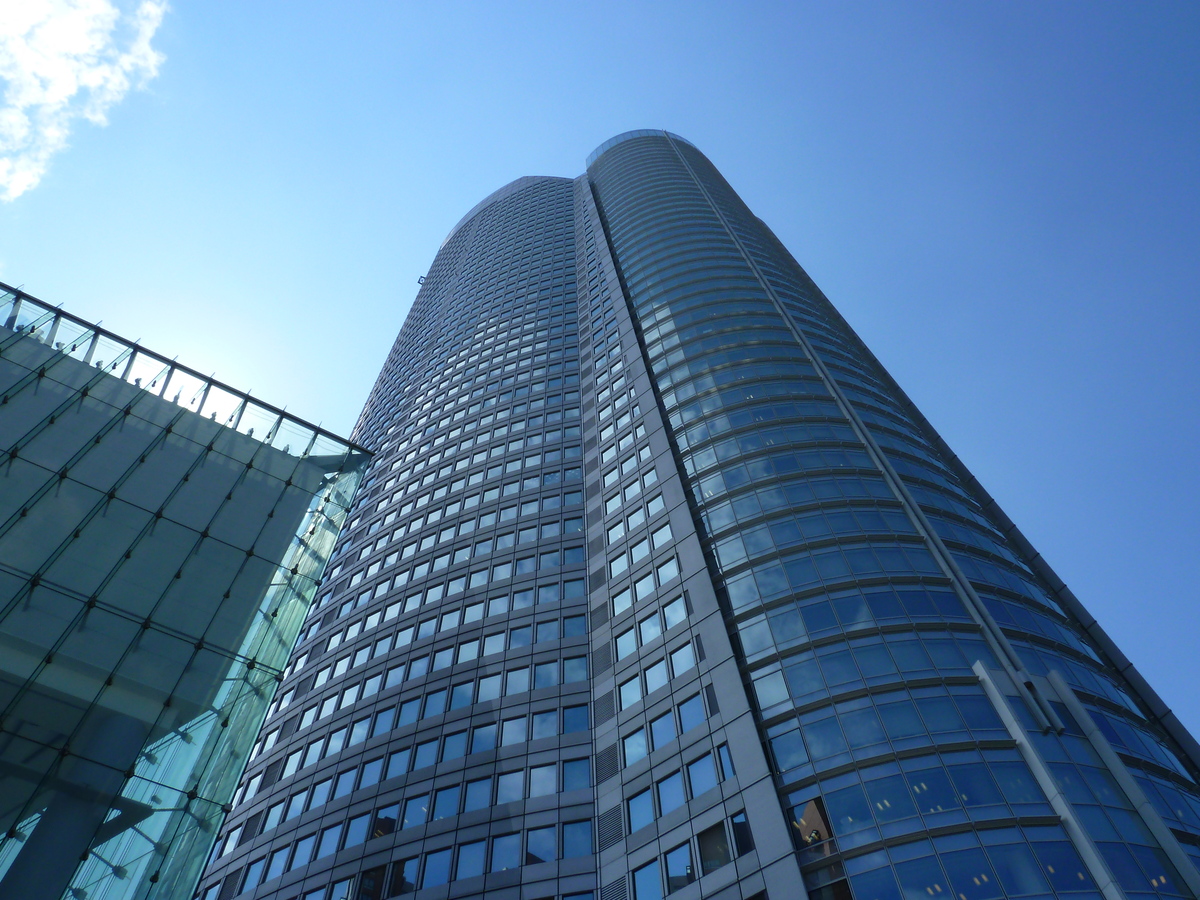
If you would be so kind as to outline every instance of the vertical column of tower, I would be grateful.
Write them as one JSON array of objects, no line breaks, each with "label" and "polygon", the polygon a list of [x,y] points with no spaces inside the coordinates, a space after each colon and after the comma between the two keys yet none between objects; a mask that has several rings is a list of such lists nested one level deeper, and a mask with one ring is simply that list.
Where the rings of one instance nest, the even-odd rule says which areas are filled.
[{"label": "vertical column of tower", "polygon": [[683,889],[720,897],[796,896],[799,881],[793,848],[724,622],[676,460],[588,181],[581,177],[576,188],[584,424],[597,796],[597,827],[601,896],[607,900],[634,894],[643,900]]},{"label": "vertical column of tower", "polygon": [[[1080,750],[1088,763],[1078,771],[1048,766],[1053,778],[1047,790],[1074,796],[1066,815],[1082,823],[1081,837],[1102,860],[1096,879],[1111,877],[1124,891],[1198,892],[1200,877],[1187,857],[1200,859],[1195,815],[1197,767],[1191,739],[1054,573],[1004,515],[769,230],[753,216],[708,160],[693,148],[677,143],[675,148],[720,215],[776,304],[792,318],[866,442],[870,445],[914,521],[926,534],[930,547],[980,621],[1004,664],[1007,701],[1031,736],[1022,751],[1035,769],[1062,756],[1058,741],[1081,743],[1085,732],[1112,742],[1102,759]],[[1066,790],[1075,782],[1098,783],[1111,775],[1123,789]],[[1140,812],[1126,828],[1120,825],[1134,807]]]},{"label": "vertical column of tower", "polygon": [[[1044,792],[1068,794],[1066,785],[1035,780],[1046,755],[1063,752],[1038,741],[1053,725],[1078,747],[1082,732],[1041,674],[1061,667],[1094,693],[1093,717],[1150,736],[1135,703],[1108,677],[1098,656],[984,514],[834,311],[698,150],[671,135],[632,133],[603,146],[588,168],[701,528],[744,675],[751,683],[762,736],[771,748],[779,792],[792,811],[806,884],[818,896],[871,898],[946,891],[981,900],[1006,894],[1096,891],[1102,886],[1186,896],[1185,880],[1165,857],[1151,805],[1128,792],[1077,794],[1073,805],[1051,807]],[[1158,740],[1140,743],[1147,776],[1174,774],[1186,791],[1187,768]],[[998,710],[972,666],[979,659],[987,680],[1012,695]],[[1009,703],[1038,736],[1030,742],[1013,724]],[[1090,769],[1073,777],[1102,782],[1103,766],[1089,756]],[[1088,827],[1061,829],[1055,810]]]},{"label": "vertical column of tower", "polygon": [[467,215],[440,250],[355,431],[379,452],[285,679],[202,887],[203,900],[235,897],[375,900],[415,891],[443,897],[574,895],[595,887],[583,499],[572,182],[565,179],[526,178],[502,189]]}]

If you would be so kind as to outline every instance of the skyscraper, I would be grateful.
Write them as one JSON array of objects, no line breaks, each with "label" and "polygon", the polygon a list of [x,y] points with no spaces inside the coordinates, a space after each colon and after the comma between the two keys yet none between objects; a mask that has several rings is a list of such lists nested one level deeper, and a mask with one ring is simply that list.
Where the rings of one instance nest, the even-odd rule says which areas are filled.
[{"label": "skyscraper", "polygon": [[708,160],[689,141],[661,131],[633,131],[602,144],[580,178],[521,178],[482,201],[446,237],[368,402],[354,436],[378,452],[201,888],[201,899],[368,900],[397,896],[657,900],[663,896],[787,900],[927,900],[933,898],[1200,896],[1200,748],[936,433],[766,226],[750,212]]},{"label": "skyscraper", "polygon": [[99,327],[0,283],[0,896],[8,900],[120,900],[187,895],[193,890],[330,554],[369,456],[362,449]]}]

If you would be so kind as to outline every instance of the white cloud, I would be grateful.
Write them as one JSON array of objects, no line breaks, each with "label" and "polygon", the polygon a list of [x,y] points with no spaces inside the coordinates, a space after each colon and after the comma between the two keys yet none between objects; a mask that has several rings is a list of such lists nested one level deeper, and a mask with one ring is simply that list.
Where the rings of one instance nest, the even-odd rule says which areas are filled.
[{"label": "white cloud", "polygon": [[108,0],[0,0],[0,83],[4,84],[0,107],[0,199],[10,201],[36,186],[47,170],[51,158],[66,147],[73,123],[82,118],[99,125],[107,124],[106,113],[133,88],[141,87],[155,77],[164,57],[149,45],[166,11],[166,0],[142,0],[133,8],[123,11]]}]

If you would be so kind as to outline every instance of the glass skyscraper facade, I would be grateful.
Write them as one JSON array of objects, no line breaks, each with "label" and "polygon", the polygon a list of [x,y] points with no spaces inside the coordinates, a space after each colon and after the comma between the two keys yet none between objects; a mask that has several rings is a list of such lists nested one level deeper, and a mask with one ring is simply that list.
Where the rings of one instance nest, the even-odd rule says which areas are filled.
[{"label": "glass skyscraper facade", "polygon": [[191,895],[349,508],[369,455],[363,449],[6,285],[0,285],[0,896],[8,900],[137,900]]},{"label": "glass skyscraper facade", "polygon": [[691,143],[663,131],[635,131],[600,146],[579,178],[521,178],[479,203],[443,242],[360,419],[354,438],[376,453],[200,887],[201,900],[381,900],[395,896],[597,900],[661,899],[968,900],[1200,896],[1200,749],[1097,624],[944,443],[781,244]]}]

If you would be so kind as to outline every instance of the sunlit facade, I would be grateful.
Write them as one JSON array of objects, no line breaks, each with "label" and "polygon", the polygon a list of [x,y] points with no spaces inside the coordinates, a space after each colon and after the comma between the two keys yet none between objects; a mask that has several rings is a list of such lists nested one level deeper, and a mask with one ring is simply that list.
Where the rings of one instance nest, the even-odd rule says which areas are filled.
[{"label": "sunlit facade", "polygon": [[24,900],[125,900],[189,896],[196,884],[369,456],[359,448],[7,286],[0,287],[0,739],[0,897]]},{"label": "sunlit facade", "polygon": [[354,433],[377,453],[200,889],[201,900],[381,900],[395,896],[603,900],[682,898],[857,900],[1196,897],[1200,887],[1198,746],[900,390],[776,238],[690,142],[659,130],[626,133],[597,148],[580,178],[522,178],[485,199],[454,228],[436,257]]}]

